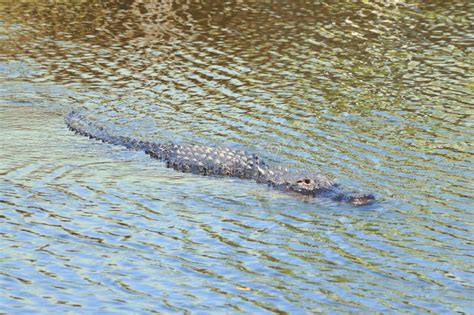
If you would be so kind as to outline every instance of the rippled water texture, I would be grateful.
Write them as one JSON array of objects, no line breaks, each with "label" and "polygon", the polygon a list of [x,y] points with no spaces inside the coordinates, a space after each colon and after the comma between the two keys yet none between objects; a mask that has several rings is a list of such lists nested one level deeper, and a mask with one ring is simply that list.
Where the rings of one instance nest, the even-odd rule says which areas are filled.
[{"label": "rippled water texture", "polygon": [[[471,1],[328,1],[222,2],[214,1],[4,1],[0,1],[0,312],[33,314],[77,312],[82,313],[222,312],[233,313],[370,313],[473,313],[474,294],[473,231],[473,43],[474,7]],[[375,193],[380,202],[372,206],[359,208],[319,199],[303,201],[249,181],[203,177],[173,172],[145,155],[75,135],[64,126],[63,115],[73,108],[80,108],[118,132],[140,138],[224,146],[249,150],[276,164],[324,172],[347,187]]]}]

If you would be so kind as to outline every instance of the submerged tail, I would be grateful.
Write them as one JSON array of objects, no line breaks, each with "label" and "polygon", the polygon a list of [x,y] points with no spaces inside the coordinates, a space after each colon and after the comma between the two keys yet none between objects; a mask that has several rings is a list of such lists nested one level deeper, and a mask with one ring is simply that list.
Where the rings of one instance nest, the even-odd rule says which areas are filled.
[{"label": "submerged tail", "polygon": [[108,129],[104,126],[93,122],[87,118],[79,112],[73,110],[65,116],[65,120],[66,124],[70,130],[78,134],[88,137],[92,139],[96,139],[111,144],[124,146],[130,149],[141,150],[145,150],[145,143],[129,137],[123,136],[119,136],[115,135]]}]

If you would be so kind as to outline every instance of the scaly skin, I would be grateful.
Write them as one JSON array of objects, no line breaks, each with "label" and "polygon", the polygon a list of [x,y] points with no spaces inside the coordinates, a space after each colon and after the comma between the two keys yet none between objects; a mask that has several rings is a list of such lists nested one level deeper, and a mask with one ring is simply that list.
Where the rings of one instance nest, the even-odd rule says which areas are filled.
[{"label": "scaly skin", "polygon": [[165,162],[167,167],[181,172],[202,175],[227,176],[254,180],[259,183],[264,183],[277,189],[307,196],[323,196],[339,202],[345,202],[355,205],[366,205],[374,202],[375,198],[372,194],[354,193],[347,193],[340,191],[338,185],[322,174],[293,173],[286,169],[270,167],[256,155],[244,151],[227,148],[210,147],[191,144],[157,143],[139,140],[114,134],[103,126],[92,122],[76,111],[72,111],[65,117],[67,127],[78,134],[109,143],[123,146],[129,149],[143,151],[152,157]]}]

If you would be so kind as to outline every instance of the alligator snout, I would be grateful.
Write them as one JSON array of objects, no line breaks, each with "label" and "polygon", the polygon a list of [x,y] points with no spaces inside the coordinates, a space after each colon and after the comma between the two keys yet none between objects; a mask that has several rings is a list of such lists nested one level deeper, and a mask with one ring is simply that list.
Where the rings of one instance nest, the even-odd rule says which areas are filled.
[{"label": "alligator snout", "polygon": [[372,194],[353,192],[355,193],[347,193],[341,192],[343,193],[338,193],[331,198],[333,200],[339,202],[344,202],[357,206],[369,205],[375,202],[376,200],[375,196]]},{"label": "alligator snout", "polygon": [[375,202],[375,196],[372,194],[356,193],[358,194],[353,194],[349,196],[348,201],[350,203],[357,206],[367,205],[371,204]]}]

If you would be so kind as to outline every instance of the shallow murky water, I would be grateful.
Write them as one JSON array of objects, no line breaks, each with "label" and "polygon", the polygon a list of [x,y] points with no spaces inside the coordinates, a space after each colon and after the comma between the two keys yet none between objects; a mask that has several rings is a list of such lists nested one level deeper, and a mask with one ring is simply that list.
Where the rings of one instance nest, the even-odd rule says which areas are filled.
[{"label": "shallow murky water", "polygon": [[[414,313],[472,313],[474,308],[473,220],[473,39],[474,7],[469,1],[445,2],[398,1],[328,2],[306,1],[251,2],[167,1],[0,1],[0,277],[0,312],[15,313],[237,312],[314,313],[381,312]],[[311,170],[321,170],[347,187],[375,192],[380,201],[371,207],[355,208],[319,199],[305,202],[248,181],[203,177],[177,173],[145,155],[77,136],[66,130],[62,116],[73,108],[82,108],[100,121],[115,125],[117,132],[145,139],[223,145],[255,152],[274,163]]]}]

